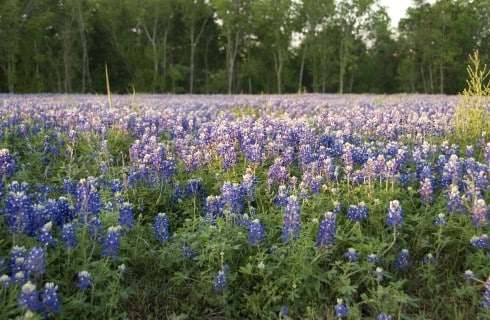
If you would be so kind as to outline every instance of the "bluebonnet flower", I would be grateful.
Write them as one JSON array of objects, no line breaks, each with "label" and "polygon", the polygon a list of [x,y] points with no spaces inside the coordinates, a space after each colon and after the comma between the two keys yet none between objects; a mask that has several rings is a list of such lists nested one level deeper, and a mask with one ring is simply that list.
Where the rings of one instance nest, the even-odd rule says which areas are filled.
[{"label": "bluebonnet flower", "polygon": [[227,276],[226,276],[228,269],[229,271],[229,267],[228,265],[224,265],[222,269],[220,270],[219,271],[215,278],[215,281],[213,285],[213,289],[214,293],[219,294],[223,292],[227,291]]},{"label": "bluebonnet flower", "polygon": [[124,228],[130,228],[133,226],[134,222],[134,215],[131,204],[128,202],[124,202],[121,207],[119,211],[119,225],[120,225]]},{"label": "bluebonnet flower", "polygon": [[335,220],[336,214],[332,212],[326,212],[324,215],[324,219],[320,222],[320,226],[318,231],[318,235],[316,243],[316,247],[330,246],[334,244],[335,240],[335,236],[337,228],[337,224]]},{"label": "bluebonnet flower", "polygon": [[263,154],[262,146],[259,144],[255,143],[253,144],[246,144],[243,149],[247,162],[253,165],[257,165],[261,163],[262,163]]},{"label": "bluebonnet flower", "polygon": [[392,320],[392,316],[391,315],[387,315],[384,313],[380,313],[382,314],[378,314],[376,319],[379,320]]},{"label": "bluebonnet flower", "polygon": [[289,179],[289,173],[285,166],[282,163],[282,159],[280,158],[276,158],[273,164],[269,167],[268,171],[267,180],[267,184],[269,187],[277,183],[278,184],[286,184]]},{"label": "bluebonnet flower", "polygon": [[423,182],[421,182],[421,187],[419,190],[419,192],[421,196],[421,200],[422,204],[427,205],[431,204],[432,203],[433,197],[433,189],[432,182],[429,178],[425,178]]},{"label": "bluebonnet flower", "polygon": [[475,201],[472,212],[472,221],[475,226],[484,226],[488,225],[488,208],[484,200],[485,199],[479,199]]},{"label": "bluebonnet flower", "polygon": [[484,161],[486,164],[490,164],[490,142],[487,142],[484,149],[483,154]]},{"label": "bluebonnet flower", "polygon": [[38,292],[36,290],[36,285],[28,281],[21,288],[21,292],[18,296],[17,298],[19,307],[24,308],[30,311],[38,311],[40,307],[40,304]]},{"label": "bluebonnet flower", "polygon": [[57,242],[55,238],[51,235],[52,222],[47,222],[43,227],[37,239],[39,243],[45,247],[54,246]]},{"label": "bluebonnet flower", "polygon": [[25,270],[24,269],[24,264],[26,252],[27,252],[25,247],[14,246],[11,250],[10,254],[9,267],[9,268],[13,275],[17,272]]},{"label": "bluebonnet flower", "polygon": [[287,306],[282,306],[279,313],[279,319],[286,318],[289,316],[289,310]]},{"label": "bluebonnet flower", "polygon": [[470,243],[474,248],[481,249],[485,249],[488,247],[490,247],[490,239],[487,234],[484,234],[480,236],[474,236],[470,239]]},{"label": "bluebonnet flower", "polygon": [[465,270],[464,275],[463,273],[464,278],[471,282],[472,282],[476,279],[474,274],[473,271],[468,269],[469,270]]},{"label": "bluebonnet flower", "polygon": [[245,175],[243,175],[243,179],[241,184],[244,196],[244,199],[248,201],[254,201],[255,199],[255,186],[257,182],[257,179],[253,176],[252,171],[248,168]]},{"label": "bluebonnet flower", "polygon": [[424,264],[431,264],[436,263],[437,259],[430,253],[428,253],[428,254],[424,256],[423,261]]},{"label": "bluebonnet flower", "polygon": [[368,209],[365,205],[364,202],[360,202],[358,206],[352,205],[350,205],[347,209],[346,217],[351,220],[357,222],[362,222],[362,220],[364,220],[368,218]]},{"label": "bluebonnet flower", "polygon": [[6,274],[2,274],[0,277],[0,285],[4,287],[4,288],[8,288],[9,287],[11,282],[11,278]]},{"label": "bluebonnet flower", "polygon": [[153,228],[156,239],[161,243],[162,243],[166,242],[170,240],[169,221],[168,218],[165,213],[159,213],[155,216]]},{"label": "bluebonnet flower", "polygon": [[195,258],[196,254],[192,250],[187,244],[184,244],[182,247],[182,251],[184,255],[187,259],[192,260]]},{"label": "bluebonnet flower", "polygon": [[189,197],[195,197],[199,199],[204,196],[205,192],[203,187],[202,180],[198,179],[190,179],[187,181],[186,190],[186,196]]},{"label": "bluebonnet flower", "polygon": [[106,237],[103,241],[102,257],[103,256],[108,257],[117,258],[117,253],[119,249],[120,246],[121,226],[115,226],[117,227],[112,226],[108,228]]},{"label": "bluebonnet flower", "polygon": [[73,249],[77,246],[77,242],[76,238],[75,229],[74,225],[72,223],[68,223],[63,225],[63,227],[61,231],[61,238],[64,243],[65,243],[67,249],[69,249],[69,250]]},{"label": "bluebonnet flower", "polygon": [[402,249],[402,251],[397,254],[397,257],[395,261],[395,268],[401,271],[407,270],[409,268],[410,264],[410,259],[411,257],[409,251],[406,249]]},{"label": "bluebonnet flower", "polygon": [[248,224],[249,238],[249,243],[253,245],[258,245],[261,240],[265,237],[265,230],[262,224],[259,219],[254,219]]},{"label": "bluebonnet flower", "polygon": [[89,177],[88,179],[80,179],[76,186],[76,200],[75,211],[80,217],[83,223],[88,223],[91,216],[98,216],[100,212],[101,205],[100,201],[100,197],[97,191],[97,181],[93,178]]},{"label": "bluebonnet flower", "polygon": [[240,184],[228,182],[223,182],[223,186],[221,188],[221,198],[224,208],[229,210],[230,214],[235,215],[242,214],[244,209],[243,196],[243,190]]},{"label": "bluebonnet flower", "polygon": [[45,283],[45,288],[41,295],[41,309],[43,313],[46,317],[52,313],[59,313],[61,310],[61,304],[58,296],[57,289],[58,291],[58,286],[51,282]]},{"label": "bluebonnet flower", "polygon": [[359,257],[358,253],[355,248],[349,248],[347,252],[343,255],[351,262],[357,262],[359,258]]},{"label": "bluebonnet flower", "polygon": [[490,309],[490,277],[489,277],[484,284],[485,290],[483,294],[483,307],[486,309]]},{"label": "bluebonnet flower", "polygon": [[434,224],[436,226],[440,226],[442,227],[446,225],[445,214],[443,213],[439,213],[435,219]]},{"label": "bluebonnet flower", "polygon": [[282,238],[283,242],[286,242],[292,238],[296,238],[299,236],[300,218],[300,209],[297,197],[292,195],[287,198],[287,204],[285,208],[283,225]]},{"label": "bluebonnet flower", "polygon": [[92,241],[93,240],[101,241],[101,235],[103,230],[103,226],[101,220],[97,217],[92,217],[89,222],[89,233],[91,237]]},{"label": "bluebonnet flower", "polygon": [[92,277],[90,273],[84,270],[85,271],[80,271],[77,275],[77,279],[76,286],[84,291],[88,289],[88,287],[92,285],[93,284]]},{"label": "bluebonnet flower", "polygon": [[5,202],[5,208],[3,214],[7,215],[5,220],[9,227],[10,231],[14,234],[20,234],[25,233],[31,236],[35,234],[38,227],[33,218],[32,211],[32,206],[30,205],[31,197],[26,194],[25,191],[19,191],[15,192],[9,192],[7,198]]},{"label": "bluebonnet flower", "polygon": [[372,253],[367,256],[367,261],[370,263],[377,263],[381,260],[380,259],[376,254]]},{"label": "bluebonnet flower", "polygon": [[446,208],[448,212],[453,213],[453,212],[458,213],[463,213],[463,206],[461,197],[459,191],[458,186],[454,184],[453,184],[449,186],[448,200],[447,198]]},{"label": "bluebonnet flower", "polygon": [[0,180],[2,181],[7,178],[11,177],[15,171],[16,167],[16,165],[15,161],[11,155],[10,154],[9,150],[4,148],[5,149],[0,149]]},{"label": "bluebonnet flower", "polygon": [[13,273],[13,275],[11,278],[11,282],[16,285],[22,284],[26,282],[26,280],[28,280],[26,273],[23,271],[17,271],[19,272]]},{"label": "bluebonnet flower", "polygon": [[204,215],[209,222],[214,223],[217,217],[222,216],[223,214],[223,207],[224,205],[221,199],[221,196],[212,196],[212,195],[207,197],[205,202],[204,209]]},{"label": "bluebonnet flower", "polygon": [[27,274],[27,276],[33,279],[37,279],[45,272],[46,260],[46,253],[44,249],[36,247],[33,247],[28,253],[25,259],[24,264],[24,270]]},{"label": "bluebonnet flower", "polygon": [[285,207],[287,203],[288,191],[287,186],[283,185],[278,186],[278,190],[275,201],[275,205],[279,207]]},{"label": "bluebonnet flower", "polygon": [[376,267],[376,268],[372,273],[374,277],[375,275],[377,283],[378,282],[381,282],[383,278],[384,273],[384,269],[381,267]]},{"label": "bluebonnet flower", "polygon": [[396,227],[401,227],[403,222],[403,212],[402,208],[401,208],[398,200],[392,200],[394,201],[390,201],[390,206],[388,210],[387,217],[387,223],[390,229],[392,229]]},{"label": "bluebonnet flower", "polygon": [[349,309],[343,302],[343,299],[337,299],[337,303],[334,308],[335,308],[336,317],[339,318],[343,318],[347,316]]}]

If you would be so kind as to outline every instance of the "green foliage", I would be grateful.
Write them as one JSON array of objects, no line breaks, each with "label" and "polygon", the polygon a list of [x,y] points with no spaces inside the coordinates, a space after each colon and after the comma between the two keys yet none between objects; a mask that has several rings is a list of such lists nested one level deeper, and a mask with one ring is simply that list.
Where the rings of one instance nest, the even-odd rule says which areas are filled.
[{"label": "green foliage", "polygon": [[471,64],[467,68],[468,77],[467,86],[461,95],[461,102],[457,105],[453,119],[454,133],[454,141],[461,145],[475,145],[481,139],[486,139],[490,133],[490,70],[487,70],[486,63],[482,67],[478,51],[476,51],[470,56]]}]

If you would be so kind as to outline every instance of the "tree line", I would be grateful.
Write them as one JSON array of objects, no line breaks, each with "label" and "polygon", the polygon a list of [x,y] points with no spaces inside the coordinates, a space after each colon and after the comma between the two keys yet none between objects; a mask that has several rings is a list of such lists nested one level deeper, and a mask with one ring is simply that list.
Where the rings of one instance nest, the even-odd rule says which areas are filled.
[{"label": "tree line", "polygon": [[112,92],[191,93],[288,93],[295,92],[384,93],[409,92],[454,94],[464,89],[469,54],[478,49],[483,63],[490,60],[490,0],[440,0],[433,3],[415,0],[396,28],[392,28],[389,16],[378,0],[91,0],[3,0],[0,6],[0,91],[13,93],[36,92],[90,93],[104,92],[106,88],[106,67]]}]

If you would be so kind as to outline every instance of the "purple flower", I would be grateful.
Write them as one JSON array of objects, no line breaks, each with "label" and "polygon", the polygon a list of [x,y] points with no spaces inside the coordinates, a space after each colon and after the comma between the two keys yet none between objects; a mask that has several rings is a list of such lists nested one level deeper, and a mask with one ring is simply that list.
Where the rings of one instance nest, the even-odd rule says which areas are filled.
[{"label": "purple flower", "polygon": [[486,309],[490,309],[490,276],[484,284],[485,290],[483,294],[483,307]]},{"label": "purple flower", "polygon": [[154,221],[154,225],[153,227],[155,236],[157,240],[161,243],[162,243],[166,242],[170,240],[169,221],[165,213],[158,213],[155,217]]},{"label": "purple flower", "polygon": [[117,227],[110,226],[107,231],[107,234],[103,242],[102,256],[108,257],[117,258],[117,253],[119,249],[120,245],[121,226],[115,226]]},{"label": "purple flower", "polygon": [[368,209],[365,205],[364,202],[360,202],[358,206],[352,205],[350,205],[347,209],[346,217],[351,220],[357,222],[362,222],[362,220],[364,220],[368,218]]},{"label": "purple flower", "polygon": [[39,296],[36,290],[36,285],[31,283],[32,282],[28,281],[21,288],[21,293],[17,296],[18,301],[18,305],[20,308],[24,308],[30,311],[38,311],[40,307]]},{"label": "purple flower", "polygon": [[287,318],[289,314],[289,310],[287,306],[282,306],[279,313],[279,319],[286,318]]},{"label": "purple flower", "polygon": [[376,319],[379,320],[392,320],[392,316],[391,315],[387,315],[383,313],[379,314],[378,314]]},{"label": "purple flower", "polygon": [[470,239],[470,243],[474,248],[481,249],[485,249],[488,247],[490,247],[490,238],[486,235],[488,234],[484,234],[480,236],[474,236]]},{"label": "purple flower", "polygon": [[217,217],[222,216],[223,214],[223,208],[224,204],[221,200],[221,196],[212,196],[212,195],[207,197],[205,202],[204,209],[204,215],[207,221],[214,223]]},{"label": "purple flower", "polygon": [[77,274],[78,279],[76,283],[76,286],[84,291],[88,289],[88,287],[92,285],[93,284],[90,273],[86,271],[82,271]]},{"label": "purple flower", "polygon": [[52,313],[59,313],[61,309],[60,307],[61,305],[58,295],[57,290],[58,290],[58,286],[51,282],[45,283],[45,288],[41,295],[41,305],[43,312],[46,316]]},{"label": "purple flower", "polygon": [[349,310],[347,306],[344,304],[342,299],[337,299],[337,303],[334,308],[335,308],[336,317],[339,318],[343,318],[347,316]]},{"label": "purple flower", "polygon": [[347,252],[343,255],[351,262],[357,262],[359,258],[358,252],[353,248],[349,248]]},{"label": "purple flower", "polygon": [[335,237],[337,226],[337,224],[335,220],[336,214],[331,212],[326,212],[324,215],[324,219],[320,222],[320,226],[318,231],[318,235],[316,243],[317,247],[329,246],[333,245],[335,241]]},{"label": "purple flower", "polygon": [[275,201],[275,205],[279,207],[285,207],[287,204],[288,191],[287,186],[283,185],[280,185],[278,188],[277,195]]},{"label": "purple flower", "polygon": [[377,282],[381,282],[383,278],[384,273],[384,269],[380,267],[377,267],[372,273],[376,278]]},{"label": "purple flower", "polygon": [[480,226],[484,226],[488,225],[488,208],[486,204],[485,203],[484,199],[479,199],[475,201],[472,212],[472,221],[474,225],[478,227]]},{"label": "purple flower", "polygon": [[241,184],[244,196],[244,199],[248,201],[254,201],[255,199],[255,186],[257,182],[257,180],[253,175],[251,170],[247,169],[246,173],[243,177],[242,184]]},{"label": "purple flower", "polygon": [[461,197],[458,189],[458,185],[453,184],[449,186],[449,190],[448,197],[446,205],[446,210],[451,213],[454,212],[459,213],[463,213],[463,206]]},{"label": "purple flower", "polygon": [[410,259],[411,257],[409,252],[407,249],[403,249],[402,251],[397,254],[397,257],[395,261],[395,268],[401,271],[407,270],[409,268],[410,264]]},{"label": "purple flower", "polygon": [[442,227],[446,225],[445,214],[443,213],[439,213],[435,219],[434,224],[436,226],[440,226]]},{"label": "purple flower", "polygon": [[262,224],[259,219],[255,219],[248,224],[249,238],[249,243],[253,245],[258,245],[261,240],[265,237],[265,230]]},{"label": "purple flower", "polygon": [[380,260],[378,256],[376,254],[372,253],[367,256],[367,261],[370,263],[378,263]]},{"label": "purple flower", "polygon": [[14,172],[16,168],[15,160],[13,158],[10,154],[9,150],[4,148],[5,149],[0,149],[0,181],[5,181],[2,179],[8,178],[13,175]]},{"label": "purple flower", "polygon": [[474,274],[473,271],[468,269],[468,270],[465,271],[463,275],[465,279],[466,279],[471,282],[472,282],[476,279]]},{"label": "purple flower", "polygon": [[437,259],[430,253],[428,253],[428,254],[424,256],[423,261],[424,264],[431,264],[436,263]]},{"label": "purple flower", "polygon": [[63,225],[63,227],[61,231],[61,238],[64,243],[65,243],[67,249],[69,250],[73,249],[77,246],[77,242],[76,238],[75,229],[72,223],[68,223]]},{"label": "purple flower", "polygon": [[285,208],[282,235],[282,239],[284,243],[292,238],[296,238],[299,236],[300,218],[300,210],[298,200],[296,196],[292,195],[287,198],[287,204]]},{"label": "purple flower", "polygon": [[130,228],[133,226],[134,222],[134,216],[131,204],[128,202],[124,202],[121,207],[119,213],[119,223],[122,227],[126,228]]},{"label": "purple flower", "polygon": [[423,182],[421,182],[421,187],[419,190],[419,192],[421,196],[421,200],[422,204],[427,205],[431,204],[433,199],[433,188],[431,180],[429,178],[425,178]]},{"label": "purple flower", "polygon": [[55,238],[51,235],[52,222],[47,222],[43,227],[37,239],[39,243],[45,247],[54,246],[57,242]]},{"label": "purple flower", "polygon": [[401,227],[403,222],[403,212],[402,208],[401,208],[398,200],[392,200],[394,201],[390,201],[390,206],[387,213],[387,223],[390,229],[392,229],[396,227]]},{"label": "purple flower", "polygon": [[24,262],[24,269],[28,276],[34,279],[38,279],[45,271],[46,259],[46,253],[43,248],[34,247],[28,253]]},{"label": "purple flower", "polygon": [[214,293],[219,294],[224,292],[227,291],[227,277],[226,275],[229,268],[229,266],[225,265],[222,268],[215,277],[215,281],[213,285],[213,289]]}]

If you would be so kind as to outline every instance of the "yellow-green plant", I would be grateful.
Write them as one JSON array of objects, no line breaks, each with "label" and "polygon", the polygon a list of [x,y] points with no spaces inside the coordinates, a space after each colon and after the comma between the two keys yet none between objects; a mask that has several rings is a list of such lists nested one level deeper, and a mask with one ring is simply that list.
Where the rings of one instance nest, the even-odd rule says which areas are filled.
[{"label": "yellow-green plant", "polygon": [[455,110],[453,121],[455,139],[463,148],[465,145],[475,144],[480,138],[484,138],[490,134],[490,114],[489,110],[490,92],[490,73],[485,63],[482,67],[478,52],[476,50],[470,57],[471,62],[467,69],[468,75],[467,86],[461,94],[461,99]]}]

